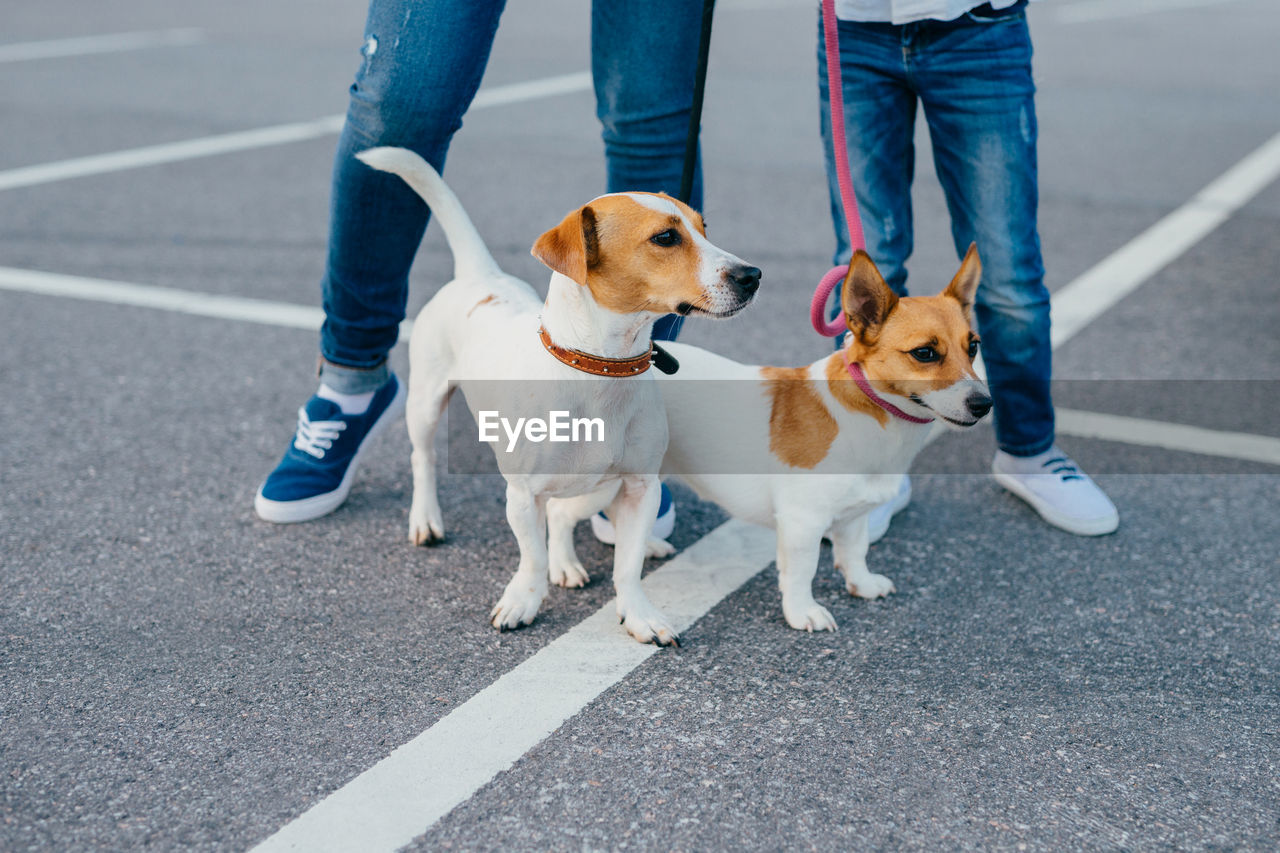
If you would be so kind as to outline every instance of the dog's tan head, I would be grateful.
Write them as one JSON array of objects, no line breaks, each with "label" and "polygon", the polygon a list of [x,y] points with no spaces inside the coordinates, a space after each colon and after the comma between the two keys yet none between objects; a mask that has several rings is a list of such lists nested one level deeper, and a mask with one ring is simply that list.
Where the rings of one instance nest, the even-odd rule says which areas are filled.
[{"label": "dog's tan head", "polygon": [[973,363],[978,351],[979,336],[972,329],[972,306],[982,269],[976,246],[971,244],[955,277],[940,294],[930,297],[898,297],[886,283],[871,258],[861,250],[854,254],[842,288],[842,304],[850,331],[846,354],[850,362],[859,362],[878,393],[895,395],[904,411],[924,417],[939,417],[952,426],[974,426],[993,405],[985,385],[974,373]]},{"label": "dog's tan head", "polygon": [[546,265],[588,289],[596,304],[614,313],[697,314],[715,317],[730,317],[748,304],[759,286],[761,271],[713,245],[706,239],[704,219],[696,210],[664,194],[629,192],[602,196],[567,215],[559,225],[543,234],[532,247],[532,254]]}]

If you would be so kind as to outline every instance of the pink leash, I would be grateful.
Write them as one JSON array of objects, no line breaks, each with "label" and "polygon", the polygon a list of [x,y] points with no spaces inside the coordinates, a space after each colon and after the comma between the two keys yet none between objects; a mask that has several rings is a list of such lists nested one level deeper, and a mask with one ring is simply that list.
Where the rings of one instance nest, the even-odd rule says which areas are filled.
[{"label": "pink leash", "polygon": [[[842,86],[838,42],[838,25],[833,0],[822,0],[822,12],[829,96],[829,106],[833,152],[839,188],[849,234],[850,251],[865,249],[865,240],[852,184],[845,133]],[[848,265],[840,265],[829,271],[821,280],[812,300],[810,310],[811,323],[817,332],[826,337],[835,337],[848,330],[843,315],[830,323],[825,319],[827,301],[835,287],[842,282],[848,271]]]},{"label": "pink leash", "polygon": [[[865,249],[865,240],[851,177],[845,131],[842,77],[839,64],[838,27],[833,0],[822,0],[822,9],[833,154],[842,204],[849,233],[850,251]],[[843,313],[833,322],[826,321],[826,305],[831,293],[844,279],[848,271],[848,264],[833,267],[821,280],[810,305],[810,321],[817,332],[826,337],[834,337],[849,331]],[[857,386],[871,401],[890,414],[910,423],[919,424],[931,423],[932,419],[916,417],[905,412],[878,394],[867,379],[860,366],[844,358],[847,371]]]}]

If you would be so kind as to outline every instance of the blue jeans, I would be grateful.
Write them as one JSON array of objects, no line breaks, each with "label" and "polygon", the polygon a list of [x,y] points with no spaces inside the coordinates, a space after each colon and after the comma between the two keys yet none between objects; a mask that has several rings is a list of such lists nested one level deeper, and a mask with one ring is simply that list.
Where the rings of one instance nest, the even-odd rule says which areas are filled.
[{"label": "blue jeans", "polygon": [[[922,104],[934,153],[934,166],[946,197],[957,258],[975,241],[983,263],[983,277],[976,296],[975,313],[994,406],[997,443],[1007,453],[1026,457],[1047,450],[1054,442],[1054,412],[1050,393],[1051,359],[1049,304],[1037,229],[1038,190],[1032,47],[1023,10],[988,18],[967,14],[951,22],[929,20],[900,25],[839,21],[840,60],[851,171],[868,249],[891,288],[906,296],[906,262],[913,250],[911,189],[914,167],[914,126],[917,104]],[[820,21],[819,54],[822,132],[837,241],[836,263],[847,263],[850,251],[831,149],[828,91]]]},{"label": "blue jeans", "polygon": [[[420,198],[397,177],[368,168],[352,156],[363,149],[383,145],[409,147],[442,171],[449,145],[480,85],[505,0],[370,0],[362,62],[350,91],[350,102],[333,170],[328,257],[322,286],[325,321],[321,332],[322,378],[330,387],[351,394],[379,388],[389,376],[386,360],[406,311],[409,270],[428,222],[429,211]],[[634,0],[596,0],[592,13],[592,67],[598,114],[602,123],[609,192],[628,190],[679,192],[693,93],[702,5],[694,0],[658,4]],[[655,324],[654,338],[673,339],[683,318],[671,316]],[[702,208],[700,169],[689,204]]]}]

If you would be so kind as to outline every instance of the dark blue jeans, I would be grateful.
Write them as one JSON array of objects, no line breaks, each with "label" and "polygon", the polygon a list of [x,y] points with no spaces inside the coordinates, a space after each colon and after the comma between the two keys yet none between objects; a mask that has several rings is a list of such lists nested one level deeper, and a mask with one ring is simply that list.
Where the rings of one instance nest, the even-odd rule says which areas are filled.
[{"label": "dark blue jeans", "polygon": [[[839,46],[851,170],[869,252],[895,292],[906,296],[906,262],[913,250],[911,187],[914,169],[914,125],[918,103],[922,106],[931,138],[935,169],[946,196],[957,258],[975,241],[984,267],[975,310],[994,407],[997,443],[1007,453],[1029,457],[1050,448],[1054,440],[1054,416],[1049,384],[1051,373],[1050,317],[1037,226],[1038,189],[1032,46],[1023,10],[986,18],[968,14],[949,22],[927,20],[903,25],[839,21]],[[850,254],[830,143],[830,120],[825,56],[819,36],[821,118],[837,243],[836,263],[846,263]]]},{"label": "dark blue jeans", "polygon": [[[378,388],[387,378],[386,356],[396,341],[407,303],[409,270],[429,219],[427,207],[399,178],[367,168],[352,155],[370,147],[385,145],[409,147],[442,171],[450,142],[480,85],[505,0],[371,0],[361,65],[350,91],[350,102],[334,164],[327,266],[323,282],[322,379],[337,390],[353,394]],[[639,0],[596,0],[592,13],[592,71],[607,165],[607,190],[679,191],[693,93],[702,5],[696,0],[656,3]],[[674,338],[682,318],[672,316],[658,322],[653,337],[666,340]],[[690,205],[702,208],[701,176],[697,174]]]}]

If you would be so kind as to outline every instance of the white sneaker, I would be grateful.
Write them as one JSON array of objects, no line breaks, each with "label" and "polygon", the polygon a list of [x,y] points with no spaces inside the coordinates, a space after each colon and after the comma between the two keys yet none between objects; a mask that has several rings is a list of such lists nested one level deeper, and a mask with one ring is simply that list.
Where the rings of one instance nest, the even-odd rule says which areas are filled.
[{"label": "white sneaker", "polygon": [[871,510],[868,516],[868,534],[869,544],[874,544],[886,535],[893,517],[909,504],[912,492],[910,479],[909,475],[903,475],[900,482],[898,492],[888,501]]},{"label": "white sneaker", "polygon": [[[650,534],[652,538],[664,540],[670,537],[674,531],[675,521],[675,503],[668,488],[664,482],[661,487],[661,497],[659,511]],[[616,534],[614,526],[604,513],[600,512],[593,515],[590,520],[592,532],[601,543],[612,545],[616,544]]]},{"label": "white sneaker", "polygon": [[1106,494],[1064,453],[1055,446],[1034,457],[1016,457],[998,450],[991,466],[994,478],[1004,488],[1025,501],[1047,522],[1076,535],[1095,536],[1115,532],[1119,523],[1118,511]]}]

